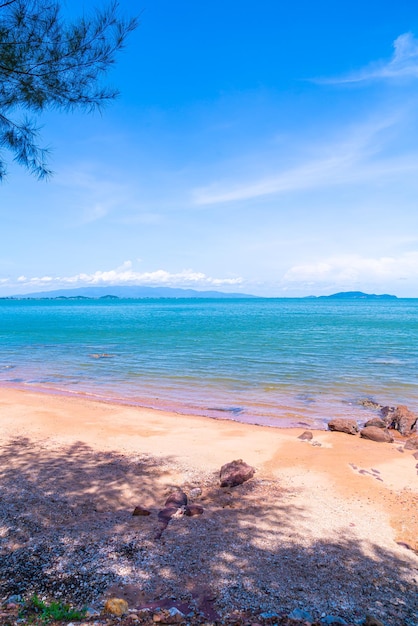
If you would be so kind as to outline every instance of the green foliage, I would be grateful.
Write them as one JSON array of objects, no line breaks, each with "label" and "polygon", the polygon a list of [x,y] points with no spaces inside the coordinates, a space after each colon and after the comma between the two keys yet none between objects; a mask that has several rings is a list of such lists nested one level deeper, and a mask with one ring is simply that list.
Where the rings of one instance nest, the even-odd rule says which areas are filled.
[{"label": "green foliage", "polygon": [[[127,36],[137,25],[136,19],[123,20],[118,14],[118,3],[113,0],[105,9],[97,9],[90,18],[82,17],[74,23],[66,23],[61,16],[60,3],[53,0],[0,0],[0,147],[12,152],[16,161],[40,178],[50,175],[46,160],[48,150],[37,146],[38,126],[34,120],[24,115],[25,110],[37,114],[52,108],[68,111],[80,108],[90,111],[100,107],[116,97],[118,92],[102,84],[102,79],[115,60],[116,53],[123,47]],[[0,151],[0,181],[6,173],[6,165]]]},{"label": "green foliage", "polygon": [[74,610],[69,605],[54,601],[48,604],[43,601],[35,594],[29,601],[25,607],[22,616],[28,617],[30,622],[34,623],[39,622],[43,624],[46,624],[52,621],[78,621],[84,618],[87,610]]}]

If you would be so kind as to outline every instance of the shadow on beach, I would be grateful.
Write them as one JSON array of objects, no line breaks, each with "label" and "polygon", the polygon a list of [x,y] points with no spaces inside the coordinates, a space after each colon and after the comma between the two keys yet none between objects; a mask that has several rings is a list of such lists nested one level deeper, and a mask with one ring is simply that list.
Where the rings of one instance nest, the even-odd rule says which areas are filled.
[{"label": "shadow on beach", "polygon": [[[343,535],[312,539],[302,531],[309,522],[306,510],[293,504],[291,494],[280,487],[279,481],[254,479],[235,489],[220,489],[217,475],[203,475],[196,469],[185,474],[188,478],[180,487],[187,493],[198,488],[202,491],[194,501],[204,507],[203,516],[172,518],[159,540],[157,514],[175,485],[172,479],[180,469],[172,458],[154,458],[140,454],[128,457],[115,452],[97,452],[82,443],[60,448],[18,437],[0,450],[0,598],[19,593],[27,596],[36,593],[81,604],[98,602],[109,589],[128,598],[131,607],[171,598],[203,611],[211,620],[235,609],[247,609],[254,614],[275,609],[280,615],[298,608],[311,611],[317,619],[322,613],[340,615],[349,620],[360,619],[368,612],[384,619],[385,624],[416,624],[418,617],[417,585],[418,558],[406,549],[403,556],[372,541],[362,545],[348,529]],[[136,505],[145,506],[152,513],[146,517],[132,517]]]}]

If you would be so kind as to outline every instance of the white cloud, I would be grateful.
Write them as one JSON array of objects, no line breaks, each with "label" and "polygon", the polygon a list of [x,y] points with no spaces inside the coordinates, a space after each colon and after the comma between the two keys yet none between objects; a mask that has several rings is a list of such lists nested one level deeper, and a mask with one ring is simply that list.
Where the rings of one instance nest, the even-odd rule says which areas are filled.
[{"label": "white cloud", "polygon": [[285,274],[282,280],[286,283],[304,283],[312,286],[326,282],[343,286],[352,285],[359,285],[371,282],[382,284],[394,281],[418,278],[418,251],[410,251],[397,257],[389,256],[377,258],[367,258],[355,255],[349,255],[329,258],[312,263],[308,263],[292,266]]},{"label": "white cloud", "polygon": [[377,80],[388,80],[400,78],[418,78],[418,40],[414,38],[413,33],[406,33],[399,36],[393,43],[394,52],[392,57],[389,61],[383,62],[373,63],[358,71],[345,76],[327,79],[318,79],[314,82],[325,84],[354,83]]},{"label": "white cloud", "polygon": [[17,279],[18,284],[28,287],[66,287],[108,285],[142,285],[165,286],[215,286],[240,285],[243,281],[241,277],[227,278],[210,277],[203,273],[187,269],[177,273],[172,273],[162,269],[150,272],[138,272],[133,269],[131,261],[126,261],[123,265],[113,270],[99,270],[93,273],[81,273],[70,276],[45,276],[28,278],[23,275]]},{"label": "white cloud", "polygon": [[194,190],[193,197],[195,205],[210,205],[250,199],[275,194],[321,188],[326,188],[346,184],[357,184],[367,182],[375,182],[380,179],[386,180],[391,176],[398,176],[404,173],[418,170],[418,154],[387,158],[379,157],[378,154],[384,143],[383,132],[395,125],[398,120],[394,114],[393,116],[376,120],[345,129],[346,138],[329,144],[316,146],[317,156],[306,160],[294,168],[280,171],[273,175],[249,182],[219,182]]}]

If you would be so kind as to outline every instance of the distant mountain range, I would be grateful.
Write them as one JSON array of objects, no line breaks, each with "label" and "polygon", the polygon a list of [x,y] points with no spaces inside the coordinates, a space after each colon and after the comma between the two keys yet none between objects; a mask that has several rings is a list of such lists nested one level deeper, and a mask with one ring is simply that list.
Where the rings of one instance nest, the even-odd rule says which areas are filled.
[{"label": "distant mountain range", "polygon": [[[245,298],[256,298],[258,297],[250,294],[236,293],[228,293],[216,291],[201,291],[190,289],[163,287],[129,286],[119,286],[115,285],[106,287],[100,286],[73,288],[75,289],[62,289],[50,291],[36,292],[11,296],[14,299],[42,299],[46,298],[55,299],[119,299],[164,298],[230,298],[234,299]],[[397,299],[396,295],[383,294],[379,295],[366,293],[358,291],[349,291],[347,292],[340,292],[326,296],[307,296],[306,298],[312,299],[367,300]]]},{"label": "distant mountain range", "polygon": [[349,291],[347,292],[339,292],[331,295],[325,296],[311,296],[309,297],[324,299],[324,298],[331,299],[374,299],[397,299],[397,296],[393,295],[385,294],[378,295],[374,294],[368,294],[363,292],[357,291]]},{"label": "distant mountain range", "polygon": [[165,287],[117,286],[104,287],[100,286],[69,289],[64,289],[31,293],[13,296],[18,299],[27,298],[92,298],[96,299],[103,298],[109,299],[116,298],[255,298],[252,295],[239,293],[229,293],[214,291],[201,291],[190,289],[186,289]]}]

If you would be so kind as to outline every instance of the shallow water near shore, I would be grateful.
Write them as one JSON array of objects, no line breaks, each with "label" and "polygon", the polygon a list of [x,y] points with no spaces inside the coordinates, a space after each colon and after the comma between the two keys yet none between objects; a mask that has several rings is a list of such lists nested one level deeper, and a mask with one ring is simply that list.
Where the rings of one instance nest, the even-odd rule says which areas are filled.
[{"label": "shallow water near shore", "polygon": [[341,301],[312,299],[256,299],[35,300],[0,300],[0,385],[83,395],[92,398],[279,427],[298,426],[322,428],[330,417],[352,417],[362,422],[373,413],[359,403],[369,397],[382,404],[407,404],[413,411],[418,409],[418,299]]}]

